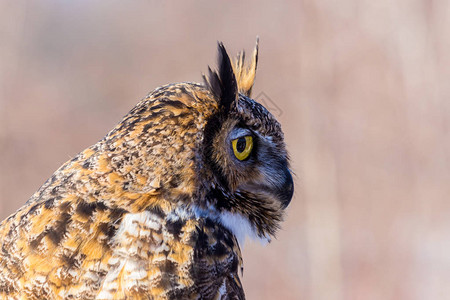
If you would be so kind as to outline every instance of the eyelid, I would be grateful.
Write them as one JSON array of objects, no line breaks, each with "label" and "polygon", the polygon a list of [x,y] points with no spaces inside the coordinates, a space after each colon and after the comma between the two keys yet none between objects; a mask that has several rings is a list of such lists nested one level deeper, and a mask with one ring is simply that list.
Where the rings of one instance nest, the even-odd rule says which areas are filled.
[{"label": "eyelid", "polygon": [[253,136],[253,135],[252,131],[246,128],[235,128],[230,134],[229,138],[232,140],[247,136]]}]

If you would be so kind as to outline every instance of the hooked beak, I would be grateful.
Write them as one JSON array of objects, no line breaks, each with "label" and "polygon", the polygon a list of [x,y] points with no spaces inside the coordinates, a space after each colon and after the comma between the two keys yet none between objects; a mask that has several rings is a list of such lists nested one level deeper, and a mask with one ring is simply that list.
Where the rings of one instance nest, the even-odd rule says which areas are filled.
[{"label": "hooked beak", "polygon": [[290,170],[286,167],[284,171],[284,181],[282,185],[279,188],[277,192],[279,198],[282,204],[282,208],[285,209],[289,204],[290,203],[293,196],[294,191],[294,187],[293,180]]}]

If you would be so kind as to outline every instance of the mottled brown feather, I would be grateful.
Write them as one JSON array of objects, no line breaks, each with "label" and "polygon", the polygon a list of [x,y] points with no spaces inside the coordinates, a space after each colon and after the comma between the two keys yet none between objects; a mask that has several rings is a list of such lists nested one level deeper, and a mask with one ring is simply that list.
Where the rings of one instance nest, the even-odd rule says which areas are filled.
[{"label": "mottled brown feather", "polygon": [[[276,195],[265,188],[259,193],[235,191],[245,176],[225,168],[227,150],[208,142],[226,134],[240,120],[257,133],[270,137],[270,145],[261,143],[261,149],[278,149],[273,159],[287,165],[281,129],[275,119],[261,106],[243,94],[237,95],[233,85],[249,96],[256,67],[256,57],[252,63],[253,71],[243,69],[243,60],[237,64],[234,70],[222,44],[218,74],[212,71],[209,84],[183,83],[167,85],[156,89],[134,107],[113,130],[97,143],[83,151],[59,168],[27,202],[24,206],[0,224],[0,298],[19,299],[245,299],[239,276],[242,269],[241,252],[234,232],[221,221],[222,213],[227,212],[248,218],[259,236],[273,235],[283,212]],[[267,180],[257,171],[246,171],[257,180]],[[223,97],[227,99],[229,107],[225,116]],[[217,151],[218,156],[211,158],[211,151]]]}]

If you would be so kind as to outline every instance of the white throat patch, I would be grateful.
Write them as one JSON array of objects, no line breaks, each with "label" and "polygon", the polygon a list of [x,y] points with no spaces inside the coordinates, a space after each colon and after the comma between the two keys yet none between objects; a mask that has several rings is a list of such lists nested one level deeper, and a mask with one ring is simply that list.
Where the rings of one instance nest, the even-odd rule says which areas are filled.
[{"label": "white throat patch", "polygon": [[259,242],[264,245],[268,244],[272,239],[268,236],[259,237],[255,230],[247,218],[242,215],[238,213],[225,212],[219,213],[214,209],[210,209],[206,210],[196,207],[192,210],[194,210],[196,217],[208,217],[219,222],[234,234],[238,240],[240,247],[243,247],[247,236],[251,238],[251,239]]},{"label": "white throat patch", "polygon": [[247,218],[238,213],[224,212],[219,214],[219,219],[221,223],[235,235],[238,240],[241,246],[243,248],[246,237],[250,237],[253,240],[259,241],[261,244],[265,245],[271,241],[270,237],[265,236],[261,237],[257,234],[255,230]]}]

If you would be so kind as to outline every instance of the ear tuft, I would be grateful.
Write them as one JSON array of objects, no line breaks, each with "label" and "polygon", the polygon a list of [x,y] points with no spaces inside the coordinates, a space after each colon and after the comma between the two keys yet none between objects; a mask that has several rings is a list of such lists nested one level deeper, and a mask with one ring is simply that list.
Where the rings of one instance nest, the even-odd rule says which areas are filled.
[{"label": "ear tuft", "polygon": [[234,69],[236,76],[238,88],[239,92],[249,97],[251,96],[252,86],[253,88],[256,72],[258,59],[259,37],[257,37],[256,41],[256,45],[254,50],[250,64],[247,67],[245,64],[245,52],[243,51],[238,54],[234,64]]},{"label": "ear tuft", "polygon": [[220,107],[226,110],[230,108],[232,104],[236,102],[238,96],[238,92],[237,83],[232,64],[223,44],[220,41],[218,44],[218,71],[212,71],[208,66],[208,77],[203,75],[205,85],[208,88],[218,101]]}]

